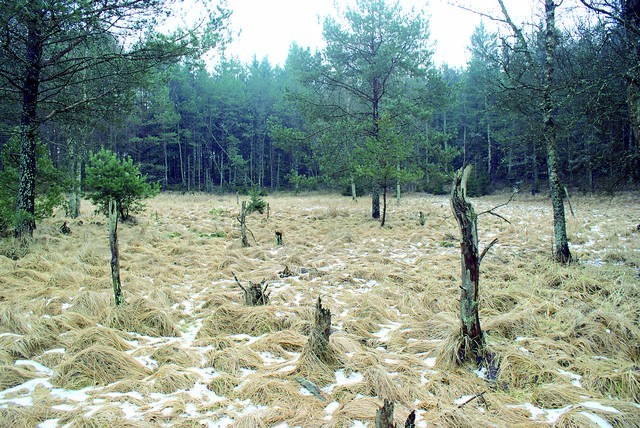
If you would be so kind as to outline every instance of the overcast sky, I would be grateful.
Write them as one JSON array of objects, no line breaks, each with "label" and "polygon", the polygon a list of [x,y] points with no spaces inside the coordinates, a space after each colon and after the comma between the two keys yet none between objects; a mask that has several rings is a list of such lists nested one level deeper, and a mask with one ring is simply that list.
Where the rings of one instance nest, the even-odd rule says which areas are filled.
[{"label": "overcast sky", "polygon": [[[334,0],[228,0],[228,7],[232,10],[231,25],[234,35],[234,40],[228,48],[228,54],[236,56],[244,62],[250,61],[254,55],[259,59],[267,56],[272,64],[284,64],[290,45],[294,40],[302,47],[318,48],[322,47],[322,18],[330,14],[335,14]],[[471,34],[482,18],[477,15],[453,6],[446,0],[400,0],[405,10],[413,7],[417,10],[423,10],[430,19],[431,38],[435,48],[435,62],[439,64],[445,62],[454,66],[463,66],[468,58],[467,49]],[[530,19],[532,15],[532,6],[537,5],[538,0],[507,0],[515,19]],[[471,4],[484,11],[496,10],[497,0],[476,0],[457,3]],[[349,2],[345,0],[338,0],[338,7],[343,9]]]},{"label": "overcast sky", "polygon": [[[236,57],[246,64],[255,56],[260,60],[267,56],[272,65],[284,64],[292,41],[303,47],[310,47],[314,50],[322,47],[322,20],[328,15],[336,15],[337,8],[343,11],[348,4],[353,4],[355,0],[227,0],[229,9],[233,11],[230,22],[234,41],[227,47],[227,55]],[[446,63],[454,67],[464,66],[468,59],[468,47],[472,33],[478,24],[482,22],[491,29],[496,29],[496,23],[475,13],[467,11],[453,5],[463,5],[493,16],[501,17],[497,0],[399,0],[405,11],[413,7],[418,11],[423,10],[429,21],[431,40],[435,49],[434,60],[436,64]],[[542,16],[543,4],[542,0],[504,0],[513,19],[517,22],[539,22]],[[563,9],[567,9],[567,4],[574,3],[578,0],[564,0]]]}]

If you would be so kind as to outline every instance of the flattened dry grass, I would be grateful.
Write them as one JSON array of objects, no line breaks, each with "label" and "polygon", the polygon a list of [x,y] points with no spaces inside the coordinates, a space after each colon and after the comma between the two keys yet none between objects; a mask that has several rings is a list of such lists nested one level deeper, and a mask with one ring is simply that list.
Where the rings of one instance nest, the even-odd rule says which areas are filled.
[{"label": "flattened dry grass", "polygon": [[[256,239],[251,248],[240,247],[236,217],[239,207],[234,196],[163,194],[149,202],[149,213],[140,216],[136,225],[123,224],[120,230],[123,286],[128,304],[114,309],[110,286],[108,242],[105,219],[85,212],[81,220],[70,222],[74,234],[64,237],[57,232],[59,217],[38,227],[31,250],[15,260],[0,258],[0,379],[9,385],[45,375],[14,363],[16,359],[33,359],[54,370],[53,384],[70,388],[93,385],[89,404],[31,394],[39,406],[0,408],[0,426],[36,426],[49,418],[71,426],[195,426],[229,417],[233,426],[352,426],[363,423],[371,426],[384,397],[396,401],[396,424],[401,427],[410,409],[417,408],[422,426],[543,426],[521,404],[528,402],[547,410],[572,406],[557,422],[556,426],[590,426],[585,413],[597,414],[614,426],[638,426],[638,364],[640,355],[638,266],[639,233],[632,230],[640,216],[636,194],[612,206],[608,200],[574,198],[575,218],[567,218],[572,251],[583,263],[563,268],[548,258],[551,213],[546,198],[521,195],[500,211],[512,224],[484,215],[478,224],[481,247],[496,236],[500,239],[483,261],[480,282],[480,316],[490,349],[499,362],[498,380],[489,383],[474,373],[475,365],[454,368],[455,345],[460,342],[458,312],[460,263],[456,227],[446,197],[412,195],[389,207],[388,228],[370,219],[368,198],[355,202],[332,195],[269,195],[270,219],[254,213],[247,219]],[[313,303],[319,295],[333,312],[330,343],[336,364],[325,364],[305,351],[314,318]],[[268,280],[272,294],[269,306],[254,308],[244,307],[232,271],[244,282]],[[293,378],[300,376],[323,388],[327,403],[307,393]],[[506,199],[499,196],[473,199],[479,212]],[[223,400],[193,396],[202,383]],[[615,408],[621,413],[605,412],[580,404],[587,400]],[[456,400],[485,391],[484,397],[459,408]],[[283,229],[285,245],[275,246],[274,229]],[[418,225],[418,211],[426,212],[426,225]],[[287,265],[294,276],[278,276]],[[70,407],[70,411],[54,410],[57,403]],[[148,359],[153,372],[137,363]]]},{"label": "flattened dry grass", "polygon": [[290,326],[290,322],[286,318],[277,316],[278,309],[271,306],[264,306],[248,307],[237,304],[225,304],[216,308],[210,316],[205,319],[202,326],[198,332],[197,338],[215,337],[222,334],[247,334],[253,336],[259,336],[263,334],[271,333],[286,329]]},{"label": "flattened dry grass", "polygon": [[109,327],[127,332],[134,332],[143,335],[155,337],[170,336],[179,336],[180,334],[173,321],[166,311],[152,305],[145,299],[136,299],[131,302],[111,308],[105,320],[105,324]]},{"label": "flattened dry grass", "polygon": [[44,377],[44,375],[38,373],[20,366],[2,364],[0,367],[0,391],[9,388],[20,385],[28,380],[40,377]]},{"label": "flattened dry grass", "polygon": [[66,349],[67,352],[76,353],[88,348],[94,345],[98,345],[110,348],[119,351],[126,351],[131,349],[131,347],[121,336],[122,333],[116,330],[102,327],[95,326],[80,330],[74,330],[72,333],[72,338],[70,343]]},{"label": "flattened dry grass", "polygon": [[123,379],[140,379],[150,374],[148,370],[132,357],[120,351],[100,345],[94,345],[65,359],[55,371],[52,383],[60,387],[71,389],[79,389],[89,386],[104,386]]}]

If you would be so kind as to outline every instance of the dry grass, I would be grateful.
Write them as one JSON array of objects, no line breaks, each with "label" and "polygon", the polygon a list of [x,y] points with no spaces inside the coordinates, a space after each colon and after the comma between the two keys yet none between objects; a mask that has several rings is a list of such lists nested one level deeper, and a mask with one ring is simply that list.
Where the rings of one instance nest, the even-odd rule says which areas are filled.
[{"label": "dry grass", "polygon": [[[257,427],[266,426],[350,427],[360,422],[371,426],[384,397],[396,403],[396,424],[401,427],[410,409],[419,410],[418,426],[549,426],[546,412],[534,420],[525,402],[543,409],[567,409],[554,424],[560,427],[593,426],[593,414],[616,426],[639,426],[640,365],[640,232],[635,231],[640,213],[636,194],[621,194],[613,198],[573,197],[575,216],[567,219],[572,252],[581,262],[565,268],[550,262],[551,212],[547,199],[522,195],[499,211],[511,224],[492,216],[480,216],[479,233],[482,248],[495,237],[500,239],[483,260],[480,282],[480,316],[491,352],[495,353],[500,368],[496,382],[480,378],[472,365],[454,369],[455,349],[460,340],[458,314],[460,260],[456,241],[458,233],[447,198],[413,195],[389,206],[388,228],[369,219],[370,201],[365,197],[356,202],[333,195],[269,196],[271,218],[253,214],[246,219],[256,239],[250,248],[241,248],[235,217],[240,209],[235,196],[163,194],[149,202],[149,211],[119,230],[122,277],[127,304],[115,309],[111,291],[106,221],[85,204],[81,218],[69,222],[73,234],[64,237],[57,230],[62,219],[60,215],[39,225],[29,252],[10,242],[0,245],[9,258],[0,255],[0,426],[32,427],[57,418],[58,424],[72,427],[213,426]],[[314,303],[319,296],[332,314],[330,345],[335,358],[328,365],[305,350],[314,318]],[[269,306],[245,307],[231,272],[245,282],[266,280],[272,293]],[[479,213],[509,198],[499,195],[473,200]],[[295,380],[300,376],[320,387],[326,403],[310,393]],[[74,399],[47,385],[47,380],[59,388],[78,390]],[[483,392],[484,396],[459,408],[458,400]],[[284,246],[275,246],[274,229],[284,230]],[[584,403],[594,401],[617,411],[605,411]],[[426,213],[426,225],[418,224],[418,211]],[[19,359],[31,359],[45,366],[22,363]],[[279,277],[286,265],[293,276]]]},{"label": "dry grass", "polygon": [[57,369],[52,381],[58,386],[70,389],[80,389],[88,386],[107,385],[116,381],[126,379],[140,379],[150,374],[140,363],[125,353],[104,346],[94,345],[64,360]]}]

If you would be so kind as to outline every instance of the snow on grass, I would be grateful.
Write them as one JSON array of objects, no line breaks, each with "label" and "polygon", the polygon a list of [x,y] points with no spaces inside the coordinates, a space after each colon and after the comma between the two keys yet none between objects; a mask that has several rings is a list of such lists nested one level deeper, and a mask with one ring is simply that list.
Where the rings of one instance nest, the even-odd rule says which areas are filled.
[{"label": "snow on grass", "polygon": [[582,387],[581,381],[582,377],[581,375],[569,372],[558,368],[557,370],[561,375],[566,376],[572,379],[572,384],[577,387]]},{"label": "snow on grass", "polygon": [[381,341],[387,341],[391,332],[399,329],[403,324],[399,322],[389,322],[391,323],[381,325],[381,329],[372,335],[376,337]]},{"label": "snow on grass", "polygon": [[613,426],[607,421],[603,418],[595,414],[583,411],[578,413],[584,416],[600,428],[613,428]]}]

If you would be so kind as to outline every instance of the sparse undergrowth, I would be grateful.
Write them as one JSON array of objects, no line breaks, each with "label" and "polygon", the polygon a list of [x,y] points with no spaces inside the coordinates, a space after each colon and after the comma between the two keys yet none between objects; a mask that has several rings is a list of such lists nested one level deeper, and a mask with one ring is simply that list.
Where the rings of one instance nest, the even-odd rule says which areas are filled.
[{"label": "sparse undergrowth", "polygon": [[[490,351],[495,354],[497,373],[474,367],[446,368],[447,346],[458,332],[459,262],[455,225],[445,197],[410,196],[390,209],[387,229],[368,219],[368,204],[334,196],[269,196],[270,216],[252,224],[256,245],[243,249],[234,216],[238,209],[235,196],[162,194],[149,202],[149,214],[120,228],[122,279],[127,305],[115,309],[110,298],[108,234],[105,225],[87,206],[79,219],[68,221],[72,234],[60,234],[61,216],[39,224],[30,250],[11,257],[0,256],[0,426],[35,426],[46,421],[49,426],[261,426],[354,426],[358,421],[371,426],[384,397],[396,403],[396,421],[400,427],[411,410],[417,410],[417,426],[587,426],[605,421],[613,426],[640,426],[640,311],[640,232],[635,230],[640,213],[636,194],[619,194],[614,204],[603,198],[572,198],[576,217],[567,220],[577,264],[565,268],[549,262],[550,208],[544,199],[523,197],[500,209],[511,225],[489,215],[479,218],[479,234],[482,248],[496,236],[500,239],[482,263],[480,313]],[[315,366],[304,356],[318,295],[332,314],[330,343],[336,364]],[[248,281],[269,283],[270,299],[268,306],[246,307],[231,272]],[[498,196],[473,200],[479,210],[497,205]],[[286,232],[286,245],[274,244],[273,230]]]}]

